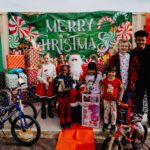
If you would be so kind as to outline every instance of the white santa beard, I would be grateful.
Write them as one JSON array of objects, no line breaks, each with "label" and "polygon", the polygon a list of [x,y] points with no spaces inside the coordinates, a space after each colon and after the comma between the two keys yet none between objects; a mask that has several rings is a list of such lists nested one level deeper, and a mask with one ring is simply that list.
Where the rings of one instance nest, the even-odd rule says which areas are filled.
[{"label": "white santa beard", "polygon": [[70,73],[74,81],[75,80],[79,80],[80,76],[81,73],[82,75],[82,69],[81,65],[74,61],[74,63],[73,61],[70,65]]}]

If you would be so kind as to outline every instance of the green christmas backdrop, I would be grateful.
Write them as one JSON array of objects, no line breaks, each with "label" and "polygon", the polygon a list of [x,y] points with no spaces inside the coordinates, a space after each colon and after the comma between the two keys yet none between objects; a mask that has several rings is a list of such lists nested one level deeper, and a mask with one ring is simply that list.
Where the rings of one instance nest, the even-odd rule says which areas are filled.
[{"label": "green christmas backdrop", "polygon": [[9,43],[10,49],[18,48],[20,42],[25,41],[28,45],[32,43],[26,40],[30,38],[31,41],[35,41],[39,45],[40,45],[42,49],[41,53],[47,51],[51,53],[54,58],[58,53],[63,53],[69,55],[72,53],[79,53],[84,60],[89,57],[93,53],[100,56],[107,52],[109,48],[114,48],[117,46],[117,42],[122,38],[128,40],[132,43],[132,14],[130,13],[110,11],[99,11],[101,12],[83,13],[48,13],[44,14],[30,15],[18,13],[9,13],[9,32],[10,30],[9,39]]}]

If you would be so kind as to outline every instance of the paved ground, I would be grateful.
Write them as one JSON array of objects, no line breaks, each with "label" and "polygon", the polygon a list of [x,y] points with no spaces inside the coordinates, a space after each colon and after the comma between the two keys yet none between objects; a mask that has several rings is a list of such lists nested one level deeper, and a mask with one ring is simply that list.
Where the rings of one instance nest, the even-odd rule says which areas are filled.
[{"label": "paved ground", "polygon": [[[52,119],[47,117],[45,120],[41,119],[40,115],[38,115],[37,119],[41,127],[42,133],[41,139],[34,145],[29,147],[20,146],[14,139],[9,137],[11,135],[10,130],[10,126],[9,122],[5,124],[4,132],[6,133],[7,137],[2,138],[1,136],[0,138],[0,150],[55,150],[56,144],[57,144],[57,140],[56,137],[58,137],[58,134],[61,130],[59,126],[59,120],[57,116],[56,116]],[[103,139],[99,140],[96,138],[95,144],[96,150],[100,150]],[[132,149],[132,147],[133,146],[129,145],[125,148],[123,149],[128,150]],[[98,133],[101,131],[100,129],[96,130],[94,128],[94,132],[97,133]],[[142,149],[143,150],[147,150],[149,149],[143,146]],[[40,108],[40,107],[37,105],[36,107],[39,112]],[[145,115],[144,120],[145,123],[147,117]],[[149,140],[148,138],[147,143],[150,144],[150,139]],[[149,134],[150,132],[150,127],[149,129]],[[0,133],[1,135],[1,131]],[[102,129],[102,126],[101,127]]]},{"label": "paved ground", "polygon": [[[49,139],[45,138],[47,139],[44,138],[40,139],[37,143],[29,147],[22,146],[18,145],[19,144],[15,141],[14,140],[13,138],[0,138],[0,150],[55,150],[55,148],[57,141],[56,139]],[[103,141],[102,139],[100,143],[99,141],[95,141],[95,144],[96,150],[100,150],[101,148],[101,142]],[[127,145],[125,149],[124,147],[124,150],[131,150],[132,148],[131,144],[130,146],[129,144],[128,147]],[[141,150],[148,150],[148,147],[147,149],[144,145]],[[150,139],[149,139],[147,141],[150,145]]]}]

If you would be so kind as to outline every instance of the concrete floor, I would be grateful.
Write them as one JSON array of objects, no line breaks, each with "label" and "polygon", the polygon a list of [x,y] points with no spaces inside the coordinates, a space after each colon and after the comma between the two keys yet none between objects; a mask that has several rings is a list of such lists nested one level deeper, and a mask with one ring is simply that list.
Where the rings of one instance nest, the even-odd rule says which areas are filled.
[{"label": "concrete floor", "polygon": [[[41,127],[42,132],[41,139],[34,145],[30,147],[26,147],[18,145],[18,143],[11,138],[10,127],[10,126],[9,122],[6,123],[4,128],[3,131],[5,132],[6,136],[1,136],[0,141],[1,148],[0,149],[1,150],[7,149],[12,150],[31,150],[44,150],[42,149],[49,150],[55,150],[55,148],[57,141],[58,134],[61,130],[60,126],[59,125],[59,119],[57,115],[55,113],[55,117],[51,119],[52,118],[47,117],[45,120],[41,119],[40,112],[40,105],[39,103],[35,103],[35,105],[39,114],[38,115],[37,120],[39,123]],[[102,124],[99,129],[95,129],[93,130],[95,135],[95,142],[96,150],[97,150],[101,147],[101,143],[104,141],[102,140],[106,137],[101,138],[101,140],[100,141],[98,137],[97,139],[99,133],[101,133],[102,129]],[[144,115],[143,122],[145,125],[146,123],[146,115]],[[30,112],[27,107],[26,109],[25,107],[25,111],[29,113],[30,115]],[[127,146],[127,149],[131,149],[131,145]],[[147,143],[150,144],[150,141],[149,138]],[[148,149],[143,147],[142,149]],[[150,129],[149,130],[150,132]]]}]

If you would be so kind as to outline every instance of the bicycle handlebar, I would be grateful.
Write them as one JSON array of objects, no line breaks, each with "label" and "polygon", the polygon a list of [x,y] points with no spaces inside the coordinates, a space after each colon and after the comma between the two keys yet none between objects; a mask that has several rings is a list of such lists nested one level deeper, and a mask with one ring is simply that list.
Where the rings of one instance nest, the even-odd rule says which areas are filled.
[{"label": "bicycle handlebar", "polygon": [[112,98],[112,100],[116,102],[117,105],[123,108],[127,108],[132,107],[127,104],[117,100],[116,98]]}]

